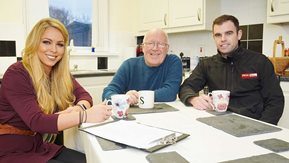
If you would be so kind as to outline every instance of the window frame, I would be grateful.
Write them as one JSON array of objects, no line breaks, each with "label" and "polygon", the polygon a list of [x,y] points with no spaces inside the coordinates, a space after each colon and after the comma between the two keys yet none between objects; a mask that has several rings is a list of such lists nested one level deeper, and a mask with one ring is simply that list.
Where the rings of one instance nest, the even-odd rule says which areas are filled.
[{"label": "window frame", "polygon": [[109,49],[109,34],[108,36],[109,30],[108,22],[109,18],[108,11],[109,0],[92,0],[93,5],[92,12],[93,16],[92,17],[92,46],[95,47],[95,51],[108,51]]},{"label": "window frame", "polygon": [[[73,53],[74,55],[83,54],[83,53],[87,54],[92,52],[92,48],[93,46],[94,50],[95,53],[100,52],[105,52],[109,51],[109,37],[108,33],[109,28],[108,23],[109,20],[108,11],[109,0],[92,0],[92,22],[91,47],[85,46],[79,46],[69,47],[73,49]],[[47,7],[48,9],[49,7],[49,3]]]}]

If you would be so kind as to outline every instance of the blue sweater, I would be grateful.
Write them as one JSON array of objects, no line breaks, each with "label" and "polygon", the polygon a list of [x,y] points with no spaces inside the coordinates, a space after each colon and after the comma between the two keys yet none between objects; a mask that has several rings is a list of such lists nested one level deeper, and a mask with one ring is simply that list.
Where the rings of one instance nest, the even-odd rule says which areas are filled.
[{"label": "blue sweater", "polygon": [[144,57],[131,58],[123,62],[123,63],[118,70],[114,76],[113,79],[107,87],[103,89],[102,99],[110,99],[111,95],[116,94],[124,94],[130,90],[137,90],[135,91],[144,90],[155,90],[155,102],[165,102],[174,101],[179,90],[180,85],[182,81],[182,63],[179,57],[175,55],[167,55],[164,61],[160,66],[156,67],[149,67],[145,64]]}]

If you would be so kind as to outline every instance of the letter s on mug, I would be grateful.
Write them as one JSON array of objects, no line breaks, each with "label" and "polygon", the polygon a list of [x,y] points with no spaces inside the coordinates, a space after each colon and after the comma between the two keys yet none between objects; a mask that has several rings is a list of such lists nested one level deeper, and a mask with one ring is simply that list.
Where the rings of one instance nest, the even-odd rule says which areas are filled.
[{"label": "letter s on mug", "polygon": [[140,104],[144,104],[144,97],[140,97],[139,102]]}]

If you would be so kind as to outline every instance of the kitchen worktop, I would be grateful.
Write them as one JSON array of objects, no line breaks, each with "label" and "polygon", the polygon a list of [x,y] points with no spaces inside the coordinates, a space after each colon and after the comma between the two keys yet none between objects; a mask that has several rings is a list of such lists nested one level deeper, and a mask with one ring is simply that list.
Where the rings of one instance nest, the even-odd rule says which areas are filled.
[{"label": "kitchen worktop", "polygon": [[[81,70],[71,71],[72,75],[77,78],[86,77],[103,76],[113,76],[116,72],[116,70],[109,70],[105,69],[103,70]],[[279,80],[282,81],[284,81],[289,82],[289,77],[287,76],[279,76]],[[0,74],[0,82],[1,82],[3,75],[4,74]],[[187,75],[186,78],[188,77]]]},{"label": "kitchen worktop", "polygon": [[71,73],[74,77],[78,78],[85,77],[90,77],[105,76],[113,76],[116,72],[116,70],[104,69],[102,70],[81,70],[71,71]]},{"label": "kitchen worktop", "polygon": [[[71,71],[71,73],[75,78],[90,77],[105,76],[113,76],[115,74],[116,70],[104,69],[102,70],[75,70]],[[0,74],[0,83],[2,79],[4,74]]]},{"label": "kitchen worktop", "polygon": [[280,81],[282,81],[289,82],[289,76],[280,76],[278,77]]}]

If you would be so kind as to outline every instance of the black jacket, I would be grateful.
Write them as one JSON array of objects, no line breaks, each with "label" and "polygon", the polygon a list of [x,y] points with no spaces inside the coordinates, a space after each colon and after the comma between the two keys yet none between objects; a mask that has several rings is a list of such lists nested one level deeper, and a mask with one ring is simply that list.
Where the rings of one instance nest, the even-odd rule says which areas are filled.
[{"label": "black jacket", "polygon": [[229,90],[230,92],[229,110],[246,116],[273,124],[277,124],[283,112],[284,104],[284,96],[278,80],[274,72],[273,66],[269,59],[264,55],[239,47],[231,56],[226,59],[219,54],[217,54],[211,57],[201,60],[190,76],[184,82],[181,86],[179,94],[181,101],[187,105],[191,105],[186,101],[193,96],[198,96],[199,91],[203,89],[207,85],[210,92],[214,90]]}]

